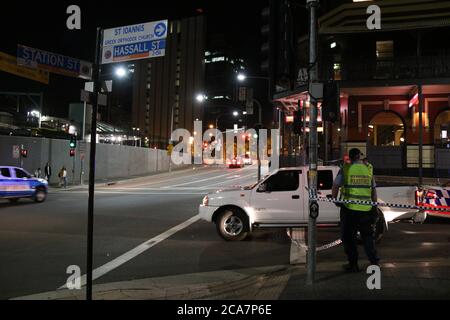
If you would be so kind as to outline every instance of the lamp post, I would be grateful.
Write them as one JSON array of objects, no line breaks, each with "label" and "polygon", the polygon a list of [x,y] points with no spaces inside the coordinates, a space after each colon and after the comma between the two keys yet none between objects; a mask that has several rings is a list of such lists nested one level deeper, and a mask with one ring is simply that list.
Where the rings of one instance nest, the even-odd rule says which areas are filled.
[{"label": "lamp post", "polygon": [[[218,127],[219,122],[218,122],[220,118],[224,117],[222,116],[230,115],[230,113],[222,113],[217,116],[215,120],[215,124],[216,130],[219,130],[219,125]],[[238,117],[239,116],[239,112],[235,111],[231,114],[235,117]]]},{"label": "lamp post", "polygon": [[[169,146],[172,142],[171,137],[174,130],[174,109],[178,102],[174,102],[171,107],[170,126],[170,130],[168,138],[168,144]],[[199,93],[195,98],[197,102],[201,104],[205,102],[206,99],[207,101],[207,96],[204,94],[203,93]],[[173,171],[172,170],[172,162],[170,158],[169,160],[169,172]]]},{"label": "lamp post", "polygon": [[[253,98],[253,101],[257,104],[258,108],[258,123],[256,127],[257,133],[257,152],[258,174],[258,181],[262,180],[261,179],[261,161],[259,151],[259,139],[260,135],[259,131],[262,127],[262,105],[257,99]],[[270,94],[270,78],[268,77],[252,76],[248,76],[242,73],[237,74],[237,79],[239,82],[243,82],[247,79],[253,79],[266,80],[268,83],[268,99],[269,103],[271,101]],[[279,117],[279,128],[281,128],[281,117]]]}]

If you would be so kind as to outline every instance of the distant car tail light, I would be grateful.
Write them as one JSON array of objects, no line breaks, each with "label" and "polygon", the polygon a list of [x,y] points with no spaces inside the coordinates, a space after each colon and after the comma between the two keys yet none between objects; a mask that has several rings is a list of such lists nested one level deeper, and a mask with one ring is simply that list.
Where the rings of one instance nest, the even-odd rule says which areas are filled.
[{"label": "distant car tail light", "polygon": [[202,201],[202,205],[204,206],[208,206],[209,204],[209,197],[207,196],[205,196]]}]

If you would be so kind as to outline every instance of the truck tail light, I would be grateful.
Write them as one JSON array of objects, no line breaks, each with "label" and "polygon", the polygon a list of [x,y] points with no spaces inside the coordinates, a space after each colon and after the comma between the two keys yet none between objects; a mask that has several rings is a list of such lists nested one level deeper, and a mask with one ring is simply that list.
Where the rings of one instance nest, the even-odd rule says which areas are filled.
[{"label": "truck tail light", "polygon": [[209,204],[209,197],[207,196],[205,196],[202,201],[202,205],[204,206],[208,206]]},{"label": "truck tail light", "polygon": [[437,192],[431,191],[429,191],[427,192],[425,197],[428,199],[437,199],[438,197],[436,193]]}]

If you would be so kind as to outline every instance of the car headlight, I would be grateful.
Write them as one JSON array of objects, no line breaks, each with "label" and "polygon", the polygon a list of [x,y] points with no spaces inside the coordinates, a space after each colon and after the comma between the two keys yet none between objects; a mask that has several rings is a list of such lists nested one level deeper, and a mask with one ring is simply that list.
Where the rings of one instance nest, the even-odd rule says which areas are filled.
[{"label": "car headlight", "polygon": [[209,197],[207,196],[205,196],[202,201],[202,205],[204,206],[208,206],[209,202]]}]

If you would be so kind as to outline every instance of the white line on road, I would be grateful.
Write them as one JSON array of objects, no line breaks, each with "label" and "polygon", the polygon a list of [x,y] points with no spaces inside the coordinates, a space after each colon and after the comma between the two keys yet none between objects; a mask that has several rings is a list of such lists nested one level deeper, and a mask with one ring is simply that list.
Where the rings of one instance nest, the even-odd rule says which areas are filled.
[{"label": "white line on road", "polygon": [[[251,177],[255,176],[254,175],[254,173],[253,173],[246,175],[238,177],[239,178],[235,178],[227,180],[226,183],[230,182],[231,181],[243,179]],[[219,182],[218,182],[204,186],[202,187],[210,187],[215,186],[219,184],[223,183],[223,181]],[[254,182],[256,182],[255,180]]]},{"label": "white line on road", "polygon": [[[203,182],[216,179],[233,175],[235,175],[235,172],[231,172],[233,173],[227,173],[222,175],[216,176],[211,177],[199,180],[194,180],[186,183],[178,184],[164,187],[162,188],[168,189],[166,188],[171,188],[183,186],[196,183]],[[239,172],[242,172],[246,169],[240,169]]]},{"label": "white line on road", "polygon": [[[172,236],[176,233],[188,227],[194,223],[200,220],[200,216],[196,215],[182,223],[147,241],[138,246],[104,265],[93,270],[93,281],[101,277],[122,265],[129,261],[153,247]],[[86,285],[86,275],[81,276],[81,285],[84,286]],[[66,283],[58,289],[66,289]]]},{"label": "white line on road", "polygon": [[[134,185],[135,187],[151,185],[169,182],[176,181],[185,178],[189,178],[189,176],[183,175],[177,175],[177,177],[163,180],[156,180],[159,178],[161,179],[165,177],[150,176],[147,178],[151,179],[155,177],[157,178],[152,181],[142,182],[140,182]],[[218,172],[222,171],[221,169],[217,169],[209,170],[204,171],[201,167],[199,170],[198,168],[195,176],[199,176],[206,175],[216,172]],[[120,185],[116,185],[113,187],[110,188],[112,189],[116,188],[120,188]],[[125,184],[128,183],[127,181],[122,181],[121,184]],[[189,171],[184,169],[182,173]],[[194,170],[190,170],[191,173]],[[132,184],[132,182],[129,182],[129,184]],[[203,172],[198,172],[201,171]]]}]

